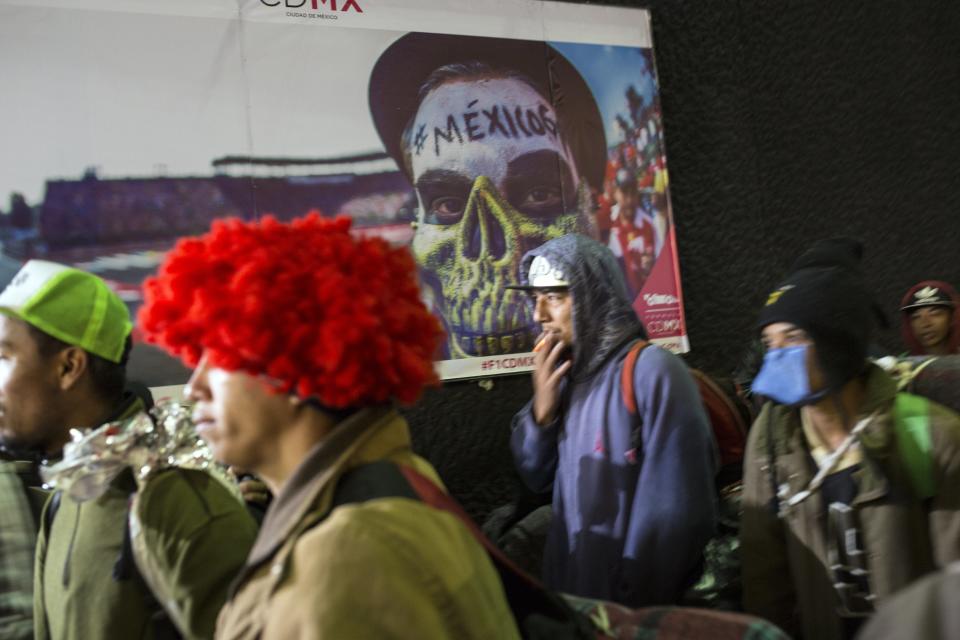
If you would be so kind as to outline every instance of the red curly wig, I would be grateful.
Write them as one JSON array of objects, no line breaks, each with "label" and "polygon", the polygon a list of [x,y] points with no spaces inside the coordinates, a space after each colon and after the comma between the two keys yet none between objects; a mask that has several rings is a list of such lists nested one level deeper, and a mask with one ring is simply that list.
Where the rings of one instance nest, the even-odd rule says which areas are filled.
[{"label": "red curly wig", "polygon": [[380,238],[357,239],[350,234],[350,218],[325,219],[313,213],[285,224],[269,216],[251,224],[235,219],[215,221],[207,235],[180,240],[161,266],[158,275],[144,282],[145,302],[137,317],[146,339],[194,367],[205,352],[212,366],[266,377],[276,382],[280,391],[316,400],[334,409],[380,404],[395,400],[408,405],[416,401],[425,385],[436,383],[433,361],[443,330],[421,301],[412,258],[406,249],[393,248]]}]

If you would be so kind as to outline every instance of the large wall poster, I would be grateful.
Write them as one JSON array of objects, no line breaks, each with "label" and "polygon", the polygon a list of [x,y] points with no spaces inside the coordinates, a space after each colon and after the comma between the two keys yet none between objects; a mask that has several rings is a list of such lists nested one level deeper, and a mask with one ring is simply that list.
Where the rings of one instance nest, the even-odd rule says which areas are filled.
[{"label": "large wall poster", "polygon": [[[0,274],[5,283],[25,259],[40,257],[76,265],[102,275],[137,310],[141,283],[179,236],[204,232],[212,219],[228,216],[293,218],[314,210],[353,217],[356,233],[375,234],[410,248],[420,267],[425,297],[449,334],[437,366],[445,379],[529,370],[536,331],[525,296],[503,288],[514,281],[523,252],[565,232],[587,233],[607,244],[620,259],[638,311],[654,341],[676,351],[688,351],[669,194],[662,123],[648,14],[641,10],[541,2],[390,0],[75,0],[0,1],[0,34],[6,54],[0,60],[9,93],[0,105],[3,165],[0,188],[3,251]],[[155,350],[140,344],[131,359],[131,375],[152,385],[181,384],[187,372]]]}]

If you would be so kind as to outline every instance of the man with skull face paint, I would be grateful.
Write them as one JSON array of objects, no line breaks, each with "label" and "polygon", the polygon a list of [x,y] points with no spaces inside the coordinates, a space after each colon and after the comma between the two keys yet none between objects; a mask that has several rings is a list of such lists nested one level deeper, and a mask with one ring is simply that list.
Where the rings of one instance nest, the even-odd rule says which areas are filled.
[{"label": "man with skull face paint", "polygon": [[792,273],[769,296],[758,323],[767,351],[762,369],[753,382],[752,393],[769,398],[751,431],[745,458],[741,544],[745,609],[772,621],[797,638],[851,638],[863,621],[890,595],[931,570],[960,559],[960,419],[949,410],[919,397],[898,393],[895,381],[867,360],[867,350],[876,309],[860,271],[861,244],[847,237],[819,242],[799,258]]},{"label": "man with skull face paint", "polygon": [[536,335],[535,324],[521,295],[506,289],[524,253],[548,240],[574,232],[592,233],[592,193],[601,186],[605,162],[605,140],[597,106],[582,77],[558,51],[541,42],[411,33],[398,40],[380,57],[370,79],[370,102],[375,124],[385,146],[416,189],[419,207],[412,246],[437,314],[444,319],[449,337],[445,352],[449,359],[529,351]]},{"label": "man with skull face paint", "polygon": [[[574,234],[551,241],[525,255],[519,271],[521,286],[534,297],[534,318],[543,326],[544,340],[535,357],[534,399],[513,418],[512,450],[521,476],[532,491],[542,492],[553,488],[553,514],[543,562],[545,583],[560,591],[618,602],[630,606],[678,603],[685,588],[698,577],[704,545],[713,533],[716,520],[715,488],[716,446],[692,376],[679,358],[653,345],[643,348],[631,369],[626,369],[627,354],[646,334],[630,304],[622,272],[610,249],[589,238]],[[623,395],[624,376],[632,386],[637,410],[628,410]]]}]

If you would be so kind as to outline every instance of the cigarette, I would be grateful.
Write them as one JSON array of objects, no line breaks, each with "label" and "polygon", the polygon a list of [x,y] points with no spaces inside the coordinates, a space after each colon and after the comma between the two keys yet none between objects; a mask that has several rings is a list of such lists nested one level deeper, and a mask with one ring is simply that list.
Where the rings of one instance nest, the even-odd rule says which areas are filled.
[{"label": "cigarette", "polygon": [[533,352],[539,352],[544,346],[546,342],[546,336],[545,336],[539,340],[533,348]]}]

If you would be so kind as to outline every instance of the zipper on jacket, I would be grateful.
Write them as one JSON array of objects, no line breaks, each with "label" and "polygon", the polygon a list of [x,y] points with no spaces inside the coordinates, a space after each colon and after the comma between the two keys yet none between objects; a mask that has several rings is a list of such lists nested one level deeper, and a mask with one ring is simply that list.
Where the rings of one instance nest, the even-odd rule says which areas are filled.
[{"label": "zipper on jacket", "polygon": [[[82,507],[79,503],[77,505],[75,520],[71,534],[70,541],[67,548],[66,559],[65,557],[62,579],[62,585],[65,589],[69,586],[70,578],[70,565],[73,547],[79,527],[80,511]],[[52,537],[52,527],[51,529],[51,539]]]}]

